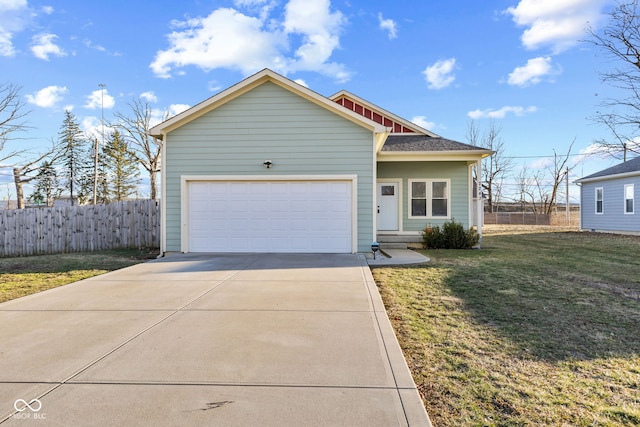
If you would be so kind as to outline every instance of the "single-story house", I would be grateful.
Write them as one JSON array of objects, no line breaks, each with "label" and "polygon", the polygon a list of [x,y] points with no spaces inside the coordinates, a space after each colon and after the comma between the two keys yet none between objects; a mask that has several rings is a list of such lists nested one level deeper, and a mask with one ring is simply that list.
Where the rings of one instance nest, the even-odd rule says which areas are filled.
[{"label": "single-story house", "polygon": [[472,169],[493,152],[482,148],[445,139],[346,91],[326,97],[272,71],[265,69],[189,109],[152,128],[149,134],[164,141],[162,152],[163,166],[161,192],[162,225],[161,252],[284,252],[339,253],[370,252],[372,241],[384,242],[385,236],[407,236],[417,240],[428,222],[435,226],[453,218],[469,227],[475,214]]},{"label": "single-story house", "polygon": [[640,156],[633,159],[576,180],[580,187],[581,213],[580,228],[584,230],[629,234],[640,234],[640,213],[635,210],[635,200],[640,192]]}]

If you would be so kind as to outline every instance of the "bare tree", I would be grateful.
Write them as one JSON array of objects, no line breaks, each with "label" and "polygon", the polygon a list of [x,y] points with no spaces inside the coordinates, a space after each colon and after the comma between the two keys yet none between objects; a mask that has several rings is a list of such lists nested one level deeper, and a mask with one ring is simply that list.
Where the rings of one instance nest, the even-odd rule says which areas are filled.
[{"label": "bare tree", "polygon": [[53,156],[50,161],[54,161],[59,157],[54,154],[59,150],[54,144],[49,150],[41,154],[36,158],[20,165],[13,166],[13,170],[14,182],[16,190],[17,204],[17,209],[24,209],[25,205],[23,185],[35,179],[40,169],[40,162],[52,156]]},{"label": "bare tree", "polygon": [[530,171],[525,164],[522,168],[516,178],[516,182],[518,190],[517,196],[523,212],[527,212],[527,209],[531,209],[532,213],[536,214],[540,213],[538,204],[540,199],[539,193],[541,180],[540,173],[540,170]]},{"label": "bare tree", "polygon": [[157,175],[161,168],[161,161],[162,141],[152,137],[147,133],[151,127],[152,111],[149,102],[141,98],[136,98],[127,105],[130,107],[130,115],[119,112],[115,114],[118,122],[109,125],[120,130],[130,146],[137,160],[149,174],[150,182],[150,195],[151,199],[157,199]]},{"label": "bare tree", "polygon": [[549,203],[545,208],[545,212],[543,213],[549,214],[552,212],[552,208],[556,205],[559,188],[565,178],[568,179],[568,172],[576,166],[576,164],[569,166],[569,163],[575,139],[574,139],[570,145],[566,154],[562,155],[558,155],[554,149],[554,159],[552,164],[549,169],[549,173],[551,177],[552,186],[551,186],[549,198]]},{"label": "bare tree", "polygon": [[599,33],[592,28],[587,28],[590,38],[586,41],[599,49],[615,64],[611,70],[600,72],[600,76],[602,81],[622,90],[624,94],[618,98],[609,98],[602,101],[600,105],[603,111],[597,111],[594,117],[595,122],[602,124],[610,130],[613,136],[613,141],[599,139],[594,142],[603,150],[617,157],[621,157],[626,160],[626,155],[629,150],[640,154],[640,145],[637,141],[638,134],[640,127],[640,21],[639,0],[620,1],[609,14],[609,22]]},{"label": "bare tree", "polygon": [[19,94],[21,88],[10,83],[0,84],[0,162],[4,161],[8,159],[24,152],[26,150],[18,150],[5,153],[6,143],[13,138],[15,133],[24,131],[28,129],[25,119],[29,112],[24,109],[25,105]]},{"label": "bare tree", "polygon": [[487,130],[482,134],[473,120],[468,123],[466,136],[469,144],[485,148],[494,151],[493,155],[487,158],[483,162],[482,175],[481,179],[482,187],[487,196],[487,202],[490,212],[494,212],[494,206],[500,199],[502,192],[502,186],[505,175],[512,167],[512,159],[505,155],[506,148],[504,142],[500,136],[501,128],[496,125],[494,121],[490,121]]},{"label": "bare tree", "polygon": [[534,214],[551,214],[557,203],[558,193],[560,186],[568,176],[568,172],[578,164],[570,164],[571,154],[575,139],[568,148],[567,154],[559,155],[554,151],[553,161],[545,168],[530,170],[525,166],[521,169],[519,174],[516,178],[516,182],[518,190],[517,196],[519,201],[523,207],[523,211],[529,207]]}]

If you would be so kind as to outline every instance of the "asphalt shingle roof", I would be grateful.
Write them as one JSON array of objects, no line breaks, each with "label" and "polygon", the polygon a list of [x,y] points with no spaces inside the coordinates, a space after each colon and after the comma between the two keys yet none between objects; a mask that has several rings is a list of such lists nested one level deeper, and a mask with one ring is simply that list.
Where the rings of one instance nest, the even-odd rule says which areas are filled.
[{"label": "asphalt shingle roof", "polygon": [[432,137],[424,135],[389,135],[382,149],[383,152],[408,152],[443,151],[464,151],[487,150],[484,148],[475,146],[439,137]]},{"label": "asphalt shingle roof", "polygon": [[634,172],[640,172],[640,156],[622,163],[603,170],[582,178],[581,180],[610,176],[611,175],[616,175]]}]

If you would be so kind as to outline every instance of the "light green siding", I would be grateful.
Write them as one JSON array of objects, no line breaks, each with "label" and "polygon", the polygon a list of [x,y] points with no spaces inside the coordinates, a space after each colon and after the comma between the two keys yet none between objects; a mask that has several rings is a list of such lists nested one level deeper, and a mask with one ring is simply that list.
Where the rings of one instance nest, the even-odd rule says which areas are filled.
[{"label": "light green siding", "polygon": [[[169,133],[166,142],[166,158],[163,163],[166,180],[166,251],[180,251],[180,209],[181,205],[180,176],[185,175],[322,175],[357,174],[358,228],[358,251],[367,251],[373,238],[373,136],[372,132],[272,83],[265,83]],[[273,163],[273,167],[267,170],[262,163],[269,158]]]},{"label": "light green siding", "polygon": [[469,167],[467,162],[444,162],[435,161],[433,162],[379,162],[377,170],[378,180],[391,179],[402,179],[401,221],[405,232],[417,232],[423,230],[428,223],[435,225],[441,225],[447,220],[443,219],[409,219],[409,190],[408,179],[447,179],[451,180],[450,201],[451,217],[468,228],[470,223],[469,212]]}]

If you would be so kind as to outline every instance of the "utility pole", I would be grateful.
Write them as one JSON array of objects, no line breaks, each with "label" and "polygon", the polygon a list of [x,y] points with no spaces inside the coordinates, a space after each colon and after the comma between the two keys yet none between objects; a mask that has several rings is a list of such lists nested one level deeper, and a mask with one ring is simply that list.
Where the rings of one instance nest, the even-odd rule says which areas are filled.
[{"label": "utility pole", "polygon": [[[99,149],[98,140],[99,139],[95,138],[94,149],[94,171],[93,200],[93,204],[96,205],[97,203],[97,194],[98,172],[98,155]],[[102,83],[98,84],[101,89],[101,130],[102,144],[104,147],[104,89],[106,85]]]},{"label": "utility pole", "polygon": [[565,202],[566,208],[566,225],[570,225],[570,211],[569,190],[569,169],[567,166],[566,171],[566,204]]}]

